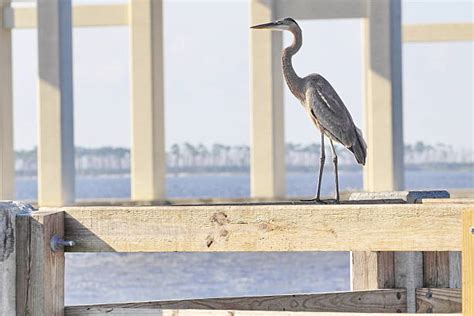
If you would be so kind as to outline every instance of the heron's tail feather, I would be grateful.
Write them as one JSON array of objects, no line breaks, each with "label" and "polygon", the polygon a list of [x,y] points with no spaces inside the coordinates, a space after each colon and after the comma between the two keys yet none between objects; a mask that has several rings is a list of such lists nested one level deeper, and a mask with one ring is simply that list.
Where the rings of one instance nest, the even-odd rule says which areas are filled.
[{"label": "heron's tail feather", "polygon": [[362,131],[358,128],[356,126],[356,142],[352,146],[348,148],[350,151],[354,153],[356,159],[359,164],[365,165],[367,153],[367,146],[365,141],[362,135]]}]

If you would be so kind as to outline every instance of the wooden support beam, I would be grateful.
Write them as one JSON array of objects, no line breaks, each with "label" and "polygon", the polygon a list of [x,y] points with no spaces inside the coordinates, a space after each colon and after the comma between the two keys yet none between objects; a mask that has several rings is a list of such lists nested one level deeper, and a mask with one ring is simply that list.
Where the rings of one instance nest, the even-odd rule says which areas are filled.
[{"label": "wooden support beam", "polygon": [[298,0],[295,4],[295,0],[278,0],[276,7],[277,17],[281,18],[289,16],[295,19],[333,19],[356,18],[362,18],[367,16],[366,4],[366,0],[340,0],[336,1],[330,0],[320,0],[316,1],[312,0]]},{"label": "wooden support beam", "polygon": [[364,126],[364,136],[368,145],[368,157],[366,166],[364,170],[364,190],[369,191],[391,191],[403,189],[404,185],[403,140],[402,87],[401,32],[401,0],[379,0],[367,2],[368,18],[364,21],[365,31],[365,72],[366,88],[364,108],[365,117]]},{"label": "wooden support beam", "polygon": [[[109,4],[107,5],[78,5],[73,7],[73,13],[72,18],[74,27],[98,27],[121,26],[128,26],[128,7],[124,4]],[[18,7],[16,8],[6,8],[4,11],[5,20],[4,27],[8,29],[20,29],[37,28],[37,15],[35,7]]]},{"label": "wooden support beam", "polygon": [[[283,40],[281,32],[264,32],[250,31],[250,94],[251,116],[251,160],[250,164],[251,180],[251,197],[281,197],[286,195],[284,125],[283,80],[280,63],[280,58]],[[276,5],[274,0],[250,0],[250,24],[253,25],[274,20],[276,16]]]},{"label": "wooden support beam", "polygon": [[463,315],[474,315],[474,209],[472,206],[469,210],[464,212],[463,215],[462,238],[462,301]]},{"label": "wooden support beam", "polygon": [[426,42],[435,42],[458,41],[474,41],[474,23],[448,23],[446,24],[427,24],[405,25],[403,27],[403,41],[407,43]]},{"label": "wooden support beam", "polygon": [[149,201],[164,198],[166,189],[165,184],[166,161],[165,148],[164,92],[163,71],[164,64],[163,59],[163,24],[162,1],[144,0],[130,0],[129,5],[130,29],[131,63],[131,106],[132,120],[131,124],[132,130],[131,157],[131,200],[145,200]]},{"label": "wooden support beam", "polygon": [[337,312],[398,313],[406,311],[406,298],[404,289],[392,289],[386,290],[346,292],[269,296],[217,298],[186,300],[145,302],[113,304],[87,305],[71,307],[67,308],[67,315],[81,312],[96,308],[105,309],[126,308],[159,309],[176,309],[213,310],[266,311],[294,311],[302,312],[306,311],[321,312]]},{"label": "wooden support beam", "polygon": [[428,288],[449,288],[450,284],[449,263],[449,252],[447,251],[441,252],[438,251],[434,252],[423,252],[423,287]]},{"label": "wooden support beam", "polygon": [[39,98],[38,107],[38,201],[39,206],[60,206],[73,202],[75,193],[74,137],[73,88],[72,34],[71,13],[71,0],[39,0],[37,4],[38,8],[38,35],[39,79],[38,94]]},{"label": "wooden support beam", "polygon": [[6,9],[10,7],[10,0],[0,0],[0,196],[0,200],[13,200],[15,197],[15,180],[14,161],[15,157],[13,139],[13,109],[12,86],[12,39],[10,30],[1,27],[4,22],[4,18],[1,13]]},{"label": "wooden support beam", "polygon": [[407,312],[416,312],[416,289],[423,287],[423,259],[422,252],[418,252],[412,251],[408,252],[404,251],[404,252],[394,252],[395,272],[395,286],[405,288],[407,291]]},{"label": "wooden support beam", "polygon": [[16,227],[16,219],[18,215],[24,213],[28,214],[31,208],[20,203],[14,202],[0,202],[0,286],[0,315],[17,315],[16,310],[16,275],[17,253],[18,233]]},{"label": "wooden support beam", "polygon": [[452,288],[461,288],[462,286],[462,268],[461,264],[462,260],[462,253],[458,251],[459,252],[455,252],[451,251],[450,253],[449,251],[449,287]]},{"label": "wooden support beam", "polygon": [[40,315],[49,316],[64,315],[64,252],[61,250],[53,252],[50,247],[50,241],[53,235],[64,236],[64,213],[60,211],[45,212],[39,211],[17,217],[16,224],[17,235],[16,251],[17,255],[16,278],[16,301],[17,315]]},{"label": "wooden support beam", "polygon": [[[249,311],[227,310],[180,310],[176,309],[170,310],[152,310],[140,308],[129,309],[125,308],[104,309],[100,308],[92,308],[88,310],[83,310],[75,312],[69,312],[69,308],[66,308],[66,316],[93,316],[102,315],[106,316],[117,315],[142,315],[165,316],[400,316],[400,313],[338,313],[316,312],[275,312]],[[403,315],[410,316],[415,316],[420,315],[413,313],[403,314]],[[447,314],[430,314],[430,316],[444,316]],[[461,316],[461,314],[450,314],[450,316]]]},{"label": "wooden support beam", "polygon": [[380,289],[395,288],[394,252],[378,252],[363,251],[359,252],[351,252],[351,290],[367,290]]},{"label": "wooden support beam", "polygon": [[87,252],[100,251],[123,251],[127,252],[154,251],[199,251],[207,252],[226,251],[379,251],[460,250],[461,236],[457,233],[461,228],[461,213],[473,206],[467,205],[425,205],[421,204],[407,205],[309,205],[261,204],[254,205],[165,206],[149,207],[65,207],[66,238],[79,242],[71,251]]},{"label": "wooden support beam", "polygon": [[416,290],[417,309],[416,313],[461,313],[462,306],[461,289],[439,288],[421,288]]}]

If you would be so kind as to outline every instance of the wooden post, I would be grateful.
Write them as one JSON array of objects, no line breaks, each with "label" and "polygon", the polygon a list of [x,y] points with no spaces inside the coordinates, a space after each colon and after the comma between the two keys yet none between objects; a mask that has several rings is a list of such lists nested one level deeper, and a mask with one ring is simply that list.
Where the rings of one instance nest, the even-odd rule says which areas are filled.
[{"label": "wooden post", "polygon": [[11,202],[0,202],[0,286],[0,315],[16,315],[16,270],[17,254],[16,250],[17,236],[17,232],[15,228],[16,224],[16,215],[22,211],[17,205]]},{"label": "wooden post", "polygon": [[[286,195],[285,172],[284,116],[283,99],[283,80],[281,72],[280,59],[282,44],[282,34],[278,32],[272,32],[250,31],[250,72],[251,136],[251,196],[268,198],[281,197]],[[251,0],[250,5],[250,21],[251,25],[275,20],[275,2],[271,0]]]},{"label": "wooden post", "polygon": [[366,88],[364,110],[365,114],[364,135],[368,145],[368,153],[367,164],[364,170],[364,189],[368,191],[390,191],[403,189],[404,183],[403,142],[402,89],[401,31],[401,0],[373,0],[367,2],[368,17],[365,21],[365,72]]},{"label": "wooden post", "polygon": [[17,257],[16,286],[16,301],[17,315],[42,315],[49,316],[64,315],[64,254],[63,250],[52,252],[50,245],[50,241],[53,236],[57,235],[62,238],[64,235],[64,213],[61,211],[46,212],[39,211],[31,213],[27,213],[17,217],[16,228],[16,253]]},{"label": "wooden post", "polygon": [[12,88],[12,49],[11,30],[3,27],[4,9],[10,7],[10,0],[0,0],[0,200],[11,200],[15,198],[15,184],[14,161],[13,130],[13,111]]},{"label": "wooden post", "polygon": [[38,129],[38,204],[44,206],[59,206],[74,202],[75,184],[74,149],[73,89],[72,52],[72,33],[71,0],[40,0],[37,2],[38,34],[39,80]]},{"label": "wooden post", "polygon": [[130,0],[129,5],[130,37],[131,53],[131,93],[132,133],[131,156],[131,196],[133,200],[156,200],[165,197],[165,172],[166,172],[164,113],[163,52],[163,36],[162,32],[163,26],[162,1],[144,0]]},{"label": "wooden post", "polygon": [[462,303],[463,315],[474,315],[474,210],[469,211],[465,211],[463,215],[462,242]]}]

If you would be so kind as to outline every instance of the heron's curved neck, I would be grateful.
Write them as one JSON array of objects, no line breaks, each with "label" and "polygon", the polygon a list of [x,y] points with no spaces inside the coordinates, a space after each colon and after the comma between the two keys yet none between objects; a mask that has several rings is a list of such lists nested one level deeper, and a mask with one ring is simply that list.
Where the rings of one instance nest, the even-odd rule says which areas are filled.
[{"label": "heron's curved neck", "polygon": [[300,27],[296,27],[289,30],[294,35],[293,42],[290,46],[285,48],[282,55],[282,63],[283,73],[288,86],[291,92],[300,100],[304,100],[304,94],[303,79],[297,75],[293,67],[292,62],[292,56],[298,52],[302,45],[302,33]]}]

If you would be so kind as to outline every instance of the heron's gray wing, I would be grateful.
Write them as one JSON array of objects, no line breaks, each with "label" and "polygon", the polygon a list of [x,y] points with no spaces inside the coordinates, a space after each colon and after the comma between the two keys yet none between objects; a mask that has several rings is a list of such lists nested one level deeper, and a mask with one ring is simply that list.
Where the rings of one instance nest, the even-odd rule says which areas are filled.
[{"label": "heron's gray wing", "polygon": [[344,145],[346,147],[351,147],[356,141],[356,129],[350,114],[342,101],[334,89],[329,83],[328,81],[321,76],[317,75],[310,83],[310,85],[306,91],[306,99],[309,104],[312,114],[319,124],[326,132],[330,137]]}]

